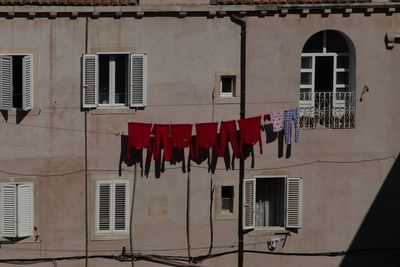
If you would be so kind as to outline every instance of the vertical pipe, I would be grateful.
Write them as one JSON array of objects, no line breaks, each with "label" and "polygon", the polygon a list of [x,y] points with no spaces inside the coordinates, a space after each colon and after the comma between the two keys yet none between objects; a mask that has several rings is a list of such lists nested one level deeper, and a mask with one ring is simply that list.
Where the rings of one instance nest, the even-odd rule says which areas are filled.
[{"label": "vertical pipe", "polygon": [[187,240],[188,258],[188,263],[190,266],[191,262],[191,253],[190,234],[190,174],[188,171],[187,178],[187,198],[186,217],[186,228]]},{"label": "vertical pipe", "polygon": [[[88,138],[87,123],[87,115],[88,111],[89,110],[85,109],[84,116],[84,148],[85,158],[84,156],[85,166],[85,266],[88,267],[88,146],[87,142]],[[85,26],[85,54],[89,53],[88,52],[88,17],[86,17]]]},{"label": "vertical pipe", "polygon": [[[245,105],[246,87],[245,89],[246,81],[246,24],[245,20],[241,18],[234,14],[229,17],[234,23],[240,25],[241,29],[240,55],[240,111],[240,119],[245,119]],[[244,171],[245,165],[243,153],[240,157],[239,176],[239,190],[238,203],[239,201],[238,216],[238,267],[243,267],[244,244],[243,243],[244,236],[242,223],[243,221],[243,189]]]}]

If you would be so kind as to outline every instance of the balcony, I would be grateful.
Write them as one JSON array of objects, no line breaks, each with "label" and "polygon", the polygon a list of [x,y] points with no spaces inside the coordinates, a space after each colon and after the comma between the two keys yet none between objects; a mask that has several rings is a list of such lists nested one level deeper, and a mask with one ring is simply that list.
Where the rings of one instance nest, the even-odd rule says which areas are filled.
[{"label": "balcony", "polygon": [[299,107],[300,127],[303,128],[320,128],[343,129],[355,128],[355,92],[338,92],[334,93],[330,92],[301,92],[300,95]]}]

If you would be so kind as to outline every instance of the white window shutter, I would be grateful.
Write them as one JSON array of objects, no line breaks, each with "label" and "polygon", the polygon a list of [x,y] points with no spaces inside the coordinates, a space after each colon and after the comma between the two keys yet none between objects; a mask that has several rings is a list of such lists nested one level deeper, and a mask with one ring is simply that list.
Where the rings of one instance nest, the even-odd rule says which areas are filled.
[{"label": "white window shutter", "polygon": [[147,55],[143,54],[130,54],[130,82],[129,103],[130,107],[142,107],[146,106],[147,102]]},{"label": "white window shutter", "polygon": [[97,199],[96,203],[97,203],[96,227],[97,231],[110,231],[111,229],[111,183],[109,182],[98,182],[97,185],[96,191]]},{"label": "white window shutter", "polygon": [[244,186],[243,191],[243,221],[242,223],[243,229],[254,229],[255,227],[255,204],[256,186],[255,179],[245,179],[243,185]]},{"label": "white window shutter", "polygon": [[33,59],[31,55],[28,55],[23,57],[22,65],[23,63],[22,76],[23,81],[22,84],[22,109],[26,111],[31,110],[33,105]]},{"label": "white window shutter", "polygon": [[83,108],[93,108],[97,107],[98,99],[98,55],[92,54],[83,55],[82,86],[82,98],[83,96],[82,102]]},{"label": "white window shutter", "polygon": [[0,56],[0,109],[5,110],[11,110],[13,105],[13,100],[12,79],[12,56]]},{"label": "white window shutter", "polygon": [[18,202],[17,209],[18,213],[17,214],[17,233],[18,237],[28,237],[33,235],[34,221],[34,195],[33,184],[28,183],[26,184],[19,184],[17,188],[17,204]]},{"label": "white window shutter", "polygon": [[17,215],[17,209],[16,205],[17,199],[17,192],[16,185],[12,184],[5,184],[1,186],[1,217],[2,221],[1,230],[1,236],[6,237],[16,237],[17,235],[16,219]]},{"label": "white window shutter", "polygon": [[286,181],[286,217],[285,224],[286,228],[301,228],[302,216],[302,178],[287,178]]},{"label": "white window shutter", "polygon": [[114,222],[114,227],[115,231],[127,231],[128,227],[128,222],[127,220],[128,218],[127,213],[128,215],[127,207],[128,209],[127,200],[127,192],[128,194],[127,187],[127,183],[123,182],[118,182],[116,183],[115,184],[115,195]]}]

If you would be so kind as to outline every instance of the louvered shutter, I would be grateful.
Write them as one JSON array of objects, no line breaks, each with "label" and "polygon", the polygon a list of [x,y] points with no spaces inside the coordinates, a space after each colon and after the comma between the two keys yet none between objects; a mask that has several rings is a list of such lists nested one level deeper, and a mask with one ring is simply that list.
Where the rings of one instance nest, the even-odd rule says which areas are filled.
[{"label": "louvered shutter", "polygon": [[286,181],[286,218],[285,223],[286,228],[301,228],[302,214],[302,178],[287,178]]},{"label": "louvered shutter", "polygon": [[13,101],[12,80],[12,56],[0,56],[0,109],[5,110],[11,110],[13,105]]},{"label": "louvered shutter", "polygon": [[243,191],[243,221],[242,226],[243,224],[243,229],[254,229],[255,227],[255,202],[256,186],[255,179],[245,179],[243,185],[244,186]]},{"label": "louvered shutter", "polygon": [[83,99],[82,100],[83,108],[96,108],[98,101],[97,93],[98,95],[98,56],[94,54],[83,55],[82,87],[82,95]]},{"label": "louvered shutter", "polygon": [[33,103],[33,60],[31,55],[23,56],[22,65],[23,63],[22,76],[23,81],[22,86],[22,109],[26,111],[32,109]]},{"label": "louvered shutter", "polygon": [[111,229],[111,183],[107,182],[102,182],[97,184],[97,216],[96,221],[97,219],[97,231],[110,231]]},{"label": "louvered shutter", "polygon": [[5,184],[1,186],[1,217],[2,221],[1,230],[1,236],[6,237],[16,237],[17,235],[16,219],[17,213],[16,200],[17,202],[17,189],[16,185],[10,184]]},{"label": "louvered shutter", "polygon": [[115,194],[114,225],[114,229],[117,231],[126,231],[127,229],[127,197],[127,184],[125,183],[121,183],[117,182],[119,183],[115,183]]},{"label": "louvered shutter", "polygon": [[146,106],[147,100],[147,55],[143,54],[131,54],[130,57],[130,92],[129,99],[130,99],[129,103],[130,107],[142,107]]},{"label": "louvered shutter", "polygon": [[17,204],[18,202],[17,209],[17,228],[18,232],[17,233],[18,237],[28,237],[33,235],[34,215],[34,197],[33,184],[20,184],[17,188]]}]

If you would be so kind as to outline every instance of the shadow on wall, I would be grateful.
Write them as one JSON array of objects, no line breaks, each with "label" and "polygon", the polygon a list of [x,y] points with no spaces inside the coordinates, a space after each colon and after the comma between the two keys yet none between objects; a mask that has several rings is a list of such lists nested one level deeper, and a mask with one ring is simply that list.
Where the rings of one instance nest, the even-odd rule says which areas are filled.
[{"label": "shadow on wall", "polygon": [[340,264],[341,267],[368,266],[400,266],[400,213],[398,207],[400,203],[400,157],[398,155],[390,171],[378,193],[366,216],[352,242],[347,253]]}]

